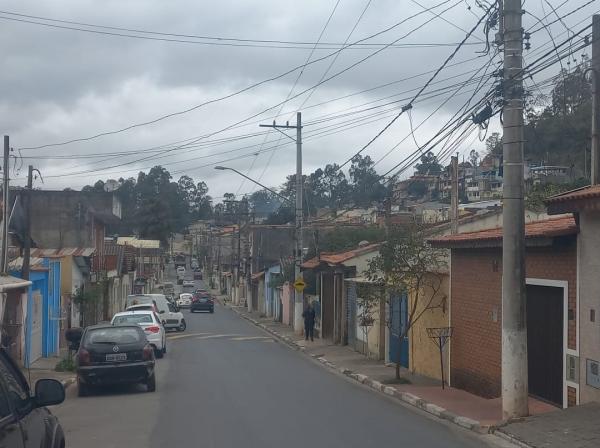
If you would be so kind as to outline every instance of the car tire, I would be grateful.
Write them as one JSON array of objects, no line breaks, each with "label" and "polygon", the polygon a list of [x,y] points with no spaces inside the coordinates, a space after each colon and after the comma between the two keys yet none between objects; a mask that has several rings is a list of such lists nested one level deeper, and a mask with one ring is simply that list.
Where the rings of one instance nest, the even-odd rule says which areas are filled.
[{"label": "car tire", "polygon": [[89,388],[90,387],[86,385],[81,383],[82,382],[78,381],[78,397],[83,397],[88,396],[90,392]]},{"label": "car tire", "polygon": [[212,315],[214,313],[214,309],[211,309],[210,312]]},{"label": "car tire", "polygon": [[180,324],[178,328],[178,331],[182,332],[186,330],[186,323],[184,319],[182,319]]},{"label": "car tire", "polygon": [[155,373],[151,373],[153,374],[146,380],[147,392],[155,392],[156,390],[156,382]]},{"label": "car tire", "polygon": [[163,350],[161,349],[162,350],[155,349],[155,357],[159,359],[162,358],[163,358],[164,354]]},{"label": "car tire", "polygon": [[162,351],[163,355],[167,353],[167,348],[166,341],[165,339],[165,343],[164,343]]}]

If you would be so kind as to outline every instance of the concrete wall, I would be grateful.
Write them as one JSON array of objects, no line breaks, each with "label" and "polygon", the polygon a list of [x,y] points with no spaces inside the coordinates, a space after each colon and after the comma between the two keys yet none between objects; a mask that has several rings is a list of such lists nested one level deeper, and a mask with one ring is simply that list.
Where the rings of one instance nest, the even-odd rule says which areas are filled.
[{"label": "concrete wall", "polygon": [[77,247],[96,247],[94,231],[94,227],[100,225],[102,219],[118,219],[112,212],[118,212],[112,207],[115,200],[112,193],[91,193],[38,190],[33,190],[32,194],[31,221],[32,225],[31,230],[32,238],[39,247],[48,248]]},{"label": "concrete wall", "polygon": [[293,311],[294,303],[294,294],[293,289],[290,284],[287,282],[283,285],[281,294],[282,304],[282,321],[284,324],[293,326],[294,320],[294,315]]},{"label": "concrete wall", "polygon": [[[452,289],[450,302],[451,324],[454,330],[450,344],[450,363],[451,385],[488,398],[500,397],[501,390],[501,359],[502,261],[501,248],[489,248],[487,249],[474,249],[452,250],[451,285]],[[577,317],[577,257],[576,242],[551,247],[527,248],[526,259],[527,278],[568,281],[568,308],[573,310],[573,315]],[[567,349],[576,349],[577,320],[568,320],[567,331]]]},{"label": "concrete wall", "polygon": [[[433,297],[432,304],[437,307],[425,311],[413,325],[409,333],[409,367],[412,372],[427,376],[432,378],[441,379],[441,371],[439,355],[439,349],[429,337],[427,332],[427,328],[449,327],[449,275],[442,274],[428,279],[429,282],[440,282],[440,289]],[[430,288],[424,288],[416,308],[418,315],[426,306],[433,293]],[[445,379],[448,380],[448,343],[444,351],[444,359]],[[410,307],[414,305],[415,296],[411,293],[410,300]]]},{"label": "concrete wall", "polygon": [[600,237],[598,230],[600,223],[600,211],[594,212],[580,212],[580,231],[578,249],[579,287],[579,315],[580,319],[579,350],[580,362],[579,366],[580,378],[580,402],[600,401],[600,390],[588,385],[586,364],[588,359],[600,362]]}]

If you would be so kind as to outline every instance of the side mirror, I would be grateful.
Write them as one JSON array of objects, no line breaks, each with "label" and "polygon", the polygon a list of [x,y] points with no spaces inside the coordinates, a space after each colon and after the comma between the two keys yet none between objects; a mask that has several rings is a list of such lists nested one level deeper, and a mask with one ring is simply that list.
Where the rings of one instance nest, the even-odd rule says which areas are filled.
[{"label": "side mirror", "polygon": [[35,386],[35,394],[34,399],[37,406],[39,407],[55,405],[62,403],[65,399],[65,391],[63,386],[59,381],[52,379],[39,379]]}]

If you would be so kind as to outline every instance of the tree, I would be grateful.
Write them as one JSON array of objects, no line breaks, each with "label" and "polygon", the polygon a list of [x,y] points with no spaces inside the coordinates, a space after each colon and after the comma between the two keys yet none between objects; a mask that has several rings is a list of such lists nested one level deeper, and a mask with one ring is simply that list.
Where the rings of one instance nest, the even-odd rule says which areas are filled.
[{"label": "tree", "polygon": [[[369,261],[366,275],[373,284],[374,291],[380,291],[380,298],[387,301],[390,306],[392,295],[406,293],[408,298],[406,325],[402,328],[399,336],[401,340],[406,336],[411,328],[427,310],[441,306],[445,298],[440,298],[438,294],[442,285],[442,280],[440,273],[446,268],[445,254],[444,250],[432,247],[426,240],[420,228],[416,226],[396,228],[391,230],[386,242],[382,243],[379,255]],[[396,370],[396,379],[400,379],[400,367],[401,343],[398,347]],[[391,327],[390,320],[387,325]]]},{"label": "tree", "polygon": [[479,157],[479,153],[475,150],[474,149],[470,151],[469,156],[469,162],[473,168],[476,168],[478,165]]},{"label": "tree", "polygon": [[368,156],[362,156],[359,154],[352,159],[349,171],[351,186],[352,197],[356,205],[361,206],[368,206],[375,202],[383,200],[386,194],[386,188],[381,182],[380,176],[378,175],[373,166],[375,162]]},{"label": "tree", "polygon": [[420,175],[438,175],[442,173],[443,169],[442,165],[440,164],[436,155],[432,152],[428,151],[420,157],[420,163],[415,165],[416,173]]},{"label": "tree", "polygon": [[497,156],[502,154],[503,150],[502,142],[502,138],[498,132],[493,132],[486,140],[485,144],[486,146],[486,151],[487,155],[493,155]]}]

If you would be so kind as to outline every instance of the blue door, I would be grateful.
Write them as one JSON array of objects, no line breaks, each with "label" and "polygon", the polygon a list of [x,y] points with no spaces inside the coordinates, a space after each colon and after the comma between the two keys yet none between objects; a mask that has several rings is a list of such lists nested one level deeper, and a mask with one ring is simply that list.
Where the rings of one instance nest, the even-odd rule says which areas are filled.
[{"label": "blue door", "polygon": [[390,299],[390,317],[391,321],[390,332],[389,357],[391,362],[395,363],[398,362],[403,366],[409,368],[408,335],[400,340],[400,335],[404,333],[408,320],[408,301],[406,293],[398,295],[392,295]]},{"label": "blue door", "polygon": [[43,356],[47,357],[57,354],[59,349],[59,325],[61,316],[60,277],[60,261],[55,261],[51,260],[48,264],[47,294],[44,301],[44,325],[43,352]]}]

